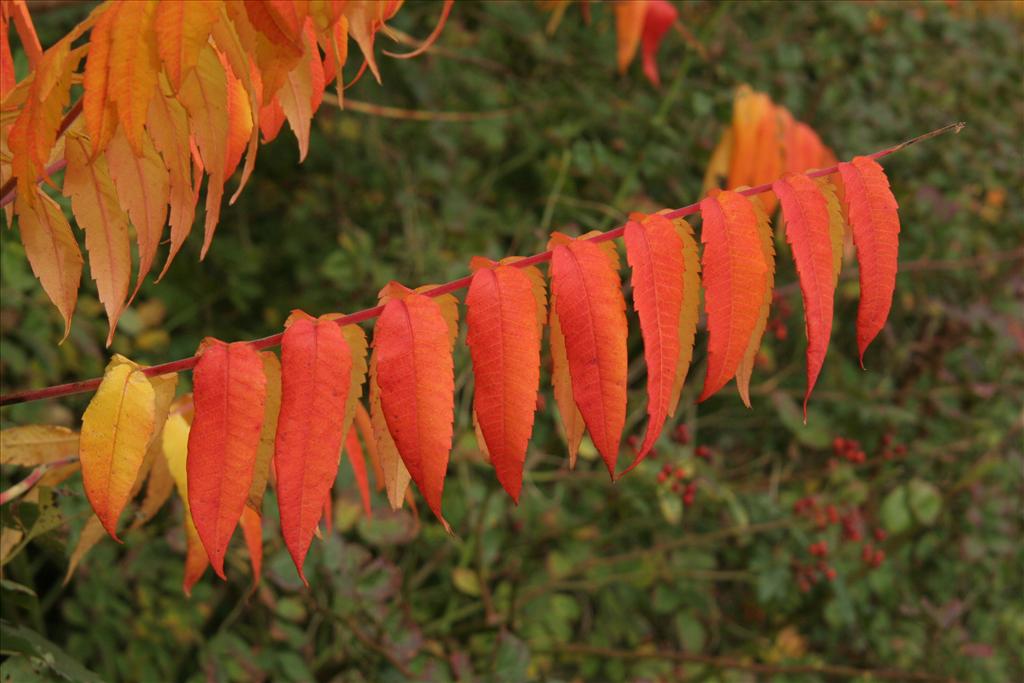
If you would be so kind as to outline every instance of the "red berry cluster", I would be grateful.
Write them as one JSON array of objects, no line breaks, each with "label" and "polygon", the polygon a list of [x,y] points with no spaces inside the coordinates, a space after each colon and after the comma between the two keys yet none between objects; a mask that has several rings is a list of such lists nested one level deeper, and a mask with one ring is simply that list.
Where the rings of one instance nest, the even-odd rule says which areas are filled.
[{"label": "red berry cluster", "polygon": [[701,445],[696,447],[695,452],[695,456],[702,459],[710,461],[713,452],[711,448],[705,445]]},{"label": "red berry cluster", "polygon": [[864,563],[870,568],[877,568],[884,562],[885,556],[885,552],[880,548],[876,548],[870,543],[866,543],[862,549],[861,557]]},{"label": "red berry cluster", "polygon": [[904,444],[894,444],[892,435],[887,433],[882,436],[881,444],[882,448],[881,457],[885,460],[889,460],[906,455],[908,451],[908,447]]},{"label": "red berry cluster", "polygon": [[689,443],[691,439],[687,424],[680,422],[676,426],[672,432],[671,437],[673,441],[681,445],[685,445]]},{"label": "red berry cluster", "polygon": [[687,481],[688,476],[685,470],[681,467],[674,467],[667,462],[661,469],[656,477],[659,484],[663,484],[667,482],[671,479],[671,488],[672,492],[680,495],[684,506],[691,506],[694,502],[697,488],[696,481],[691,480]]},{"label": "red berry cluster", "polygon": [[835,568],[828,564],[825,559],[821,559],[816,562],[805,563],[795,562],[793,567],[798,587],[801,592],[806,593],[810,591],[814,584],[822,580],[833,581],[837,575]]},{"label": "red berry cluster", "polygon": [[836,437],[833,441],[832,446],[834,454],[852,463],[859,464],[866,461],[866,455],[861,446],[860,442],[852,439],[846,439],[842,437]]}]

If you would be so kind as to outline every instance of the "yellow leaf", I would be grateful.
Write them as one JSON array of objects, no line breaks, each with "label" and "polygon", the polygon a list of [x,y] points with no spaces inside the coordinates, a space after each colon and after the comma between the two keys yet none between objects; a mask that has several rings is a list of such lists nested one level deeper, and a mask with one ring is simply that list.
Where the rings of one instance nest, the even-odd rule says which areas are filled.
[{"label": "yellow leaf", "polygon": [[29,425],[0,430],[0,465],[9,465],[27,467],[34,467],[77,454],[79,450],[79,437],[78,433],[64,427],[44,425]]},{"label": "yellow leaf", "polygon": [[117,540],[117,521],[130,497],[154,430],[155,408],[155,390],[137,365],[117,354],[107,367],[103,380],[83,416],[80,451],[84,487],[88,500],[109,534]]},{"label": "yellow leaf", "polygon": [[367,363],[367,338],[365,332],[357,325],[344,325],[341,330],[344,338],[349,347],[352,360],[351,380],[343,423],[342,433],[347,435],[351,427],[354,418],[356,407],[362,395],[362,386],[365,382],[368,368]]},{"label": "yellow leaf", "polygon": [[377,381],[377,364],[376,351],[371,355],[370,366],[370,389],[369,394],[370,418],[379,461],[389,502],[395,511],[402,506],[411,477],[399,453],[396,445],[388,429],[385,417],[381,408],[380,391]]},{"label": "yellow leaf", "polygon": [[184,521],[187,550],[183,582],[183,588],[186,595],[190,595],[192,587],[204,572],[209,563],[206,552],[193,522],[188,502],[188,480],[186,468],[189,424],[182,414],[174,414],[167,420],[162,439],[164,452],[168,467],[184,507]]},{"label": "yellow leaf", "polygon": [[692,228],[685,219],[680,218],[674,220],[679,235],[683,243],[684,269],[682,274],[683,280],[683,299],[680,317],[680,354],[668,410],[669,414],[674,416],[691,362],[699,314],[701,280],[700,279],[700,264],[697,245]]},{"label": "yellow leaf", "polygon": [[253,477],[247,502],[248,506],[256,512],[262,515],[262,505],[273,455],[277,424],[281,401],[281,365],[277,355],[270,351],[265,351],[260,354],[266,379],[266,397],[264,407],[264,417],[260,439],[253,471]]},{"label": "yellow leaf", "polygon": [[63,193],[71,198],[73,212],[79,225],[85,232],[91,275],[96,282],[100,300],[105,306],[109,323],[108,346],[111,342],[128,293],[131,268],[131,256],[128,231],[128,218],[120,206],[109,171],[106,159],[103,155],[90,162],[88,144],[85,139],[72,134],[66,142],[67,168],[64,180]]},{"label": "yellow leaf", "polygon": [[69,582],[78,566],[91,549],[105,537],[106,533],[103,524],[94,513],[89,518],[83,527],[74,550],[71,555],[63,582],[64,586]]},{"label": "yellow leaf", "polygon": [[823,177],[816,180],[818,186],[826,200],[829,216],[829,227],[833,258],[833,273],[834,277],[833,288],[837,283],[841,271],[844,251],[844,240],[848,227],[836,193],[835,187],[828,177]]},{"label": "yellow leaf", "polygon": [[36,202],[29,202],[20,192],[15,199],[16,211],[19,217],[19,228],[22,242],[33,272],[40,281],[45,291],[62,316],[65,326],[63,341],[70,332],[71,320],[75,308],[83,264],[82,257],[70,226],[60,206],[37,186],[33,186],[32,191],[37,197]]}]

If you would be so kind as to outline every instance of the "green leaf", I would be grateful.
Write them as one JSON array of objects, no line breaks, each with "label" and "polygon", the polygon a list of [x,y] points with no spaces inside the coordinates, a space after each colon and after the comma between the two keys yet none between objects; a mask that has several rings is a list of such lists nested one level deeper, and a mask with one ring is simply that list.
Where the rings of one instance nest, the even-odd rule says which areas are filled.
[{"label": "green leaf", "polygon": [[498,683],[519,683],[528,680],[528,672],[530,661],[530,653],[526,644],[520,639],[508,632],[502,631],[499,635],[494,667],[494,680]]},{"label": "green leaf", "polygon": [[102,679],[94,673],[83,666],[55,644],[28,628],[0,619],[0,654],[9,655],[24,655],[36,663],[44,666],[61,679],[81,683],[101,683]]},{"label": "green leaf", "polygon": [[930,526],[937,520],[942,508],[942,497],[938,489],[931,483],[918,479],[912,479],[907,486],[909,505],[915,519],[923,525]]},{"label": "green leaf", "polygon": [[891,533],[896,534],[902,533],[910,528],[912,523],[906,487],[901,485],[889,493],[884,500],[880,508],[880,518],[886,530]]}]

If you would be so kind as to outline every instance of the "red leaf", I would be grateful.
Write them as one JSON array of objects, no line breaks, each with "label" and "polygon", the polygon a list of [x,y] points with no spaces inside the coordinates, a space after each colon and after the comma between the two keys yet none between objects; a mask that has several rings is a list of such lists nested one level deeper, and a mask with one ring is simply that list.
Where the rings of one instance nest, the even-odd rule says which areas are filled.
[{"label": "red leaf", "polygon": [[532,430],[538,393],[541,335],[532,283],[524,270],[510,265],[498,265],[474,258],[475,271],[467,297],[467,341],[472,358],[475,383],[474,410],[490,458],[502,487],[518,503],[521,487],[526,451]]},{"label": "red leaf", "polygon": [[332,321],[299,316],[285,331],[282,341],[282,398],[275,444],[274,463],[282,532],[287,547],[304,583],[303,564],[327,498],[336,478],[342,441],[344,414],[351,381],[352,358],[350,349],[338,325]]},{"label": "red leaf", "polygon": [[188,439],[187,473],[189,505],[196,528],[215,571],[222,579],[225,553],[246,502],[252,479],[264,414],[266,384],[261,357],[247,342],[227,343],[212,339],[204,341],[193,375],[195,413]]},{"label": "red leaf", "polygon": [[632,283],[634,307],[639,316],[644,345],[644,355],[647,367],[648,413],[649,419],[646,436],[632,464],[623,474],[634,468],[646,455],[657,440],[667,416],[675,382],[680,351],[680,315],[683,299],[683,243],[673,223],[663,216],[649,216],[643,224],[634,220],[627,222],[624,235],[628,262],[632,269]]},{"label": "red leaf", "polygon": [[783,178],[775,182],[773,188],[781,203],[786,224],[786,238],[792,249],[799,279],[804,308],[808,345],[806,354],[807,362],[807,388],[804,401],[804,416],[806,421],[807,403],[818,377],[827,352],[832,326],[835,284],[832,241],[828,205],[816,182],[805,175],[788,174]]},{"label": "red leaf", "polygon": [[598,245],[588,241],[574,240],[568,244],[554,247],[551,264],[552,294],[564,337],[574,399],[583,417],[592,439],[613,478],[626,411],[627,351],[627,327],[624,301],[617,269]]},{"label": "red leaf", "polygon": [[738,193],[725,191],[703,200],[700,205],[703,222],[701,239],[704,246],[702,266],[709,334],[707,375],[699,401],[703,401],[718,391],[735,375],[756,327],[765,293],[767,265],[759,237],[757,215],[749,200]]},{"label": "red leaf", "polygon": [[409,473],[437,518],[450,530],[441,510],[442,494],[452,440],[454,391],[452,349],[449,327],[436,301],[421,294],[411,293],[403,298],[389,300],[376,324],[373,342],[381,406],[390,432]]},{"label": "red leaf", "polygon": [[897,203],[891,192],[885,172],[877,162],[868,157],[856,157],[850,162],[839,163],[839,168],[844,188],[844,202],[849,223],[852,229],[859,267],[860,295],[857,322],[857,337],[861,366],[866,349],[884,326],[890,312],[898,264],[898,245],[900,228]]},{"label": "red leaf", "polygon": [[649,0],[644,18],[643,31],[641,39],[641,49],[644,74],[653,85],[660,86],[660,80],[656,58],[656,54],[664,35],[677,19],[678,13],[674,5],[666,0]]},{"label": "red leaf", "polygon": [[368,516],[372,515],[371,501],[365,459],[359,440],[356,427],[353,423],[346,438],[345,450],[348,454],[363,505],[364,513]]}]

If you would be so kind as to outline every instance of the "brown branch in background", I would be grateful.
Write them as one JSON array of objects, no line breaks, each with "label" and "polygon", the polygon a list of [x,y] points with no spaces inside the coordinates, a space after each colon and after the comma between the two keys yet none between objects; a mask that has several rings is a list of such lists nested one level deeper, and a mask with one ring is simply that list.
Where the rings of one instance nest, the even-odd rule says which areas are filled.
[{"label": "brown branch in background", "polygon": [[519,111],[519,108],[509,108],[480,112],[444,111],[415,110],[382,105],[345,98],[343,104],[345,110],[383,117],[401,120],[432,122],[467,122],[502,118]]},{"label": "brown branch in background", "polygon": [[[20,403],[91,391],[99,387],[102,377],[32,390],[15,392],[0,396],[0,407]],[[949,132],[958,132],[966,125],[960,121],[926,133],[892,147],[869,154],[869,158],[880,159],[916,143]],[[142,372],[149,377],[193,368],[199,359],[195,356],[148,367]],[[379,305],[335,319],[335,323],[341,326],[360,323],[375,318],[382,313],[384,307]],[[425,296],[436,297],[469,287],[472,276],[465,276],[423,292]],[[521,268],[547,262],[551,257],[552,251],[546,251],[512,262],[513,267]],[[257,350],[267,349],[280,344],[282,332],[248,342]],[[624,235],[625,225],[588,238],[586,241],[598,243],[612,240]],[[696,202],[664,214],[669,219],[684,217],[698,212],[700,204]],[[745,196],[752,196],[771,191],[773,184],[767,183],[738,191]],[[838,165],[805,173],[810,177],[824,177],[838,172]]]},{"label": "brown branch in background", "polygon": [[566,643],[552,648],[530,647],[535,651],[545,652],[561,658],[590,657],[631,660],[656,659],[685,663],[702,664],[721,669],[731,669],[766,675],[795,674],[809,674],[834,678],[851,679],[863,677],[872,680],[901,681],[916,681],[928,683],[955,683],[955,678],[923,672],[888,669],[864,669],[850,666],[821,664],[764,664],[743,659],[666,650],[621,649],[600,647],[583,644]]},{"label": "brown branch in background", "polygon": [[0,493],[0,505],[3,505],[24,495],[30,491],[41,479],[47,472],[73,463],[79,460],[79,455],[74,455],[40,465],[33,470],[25,479]]}]

